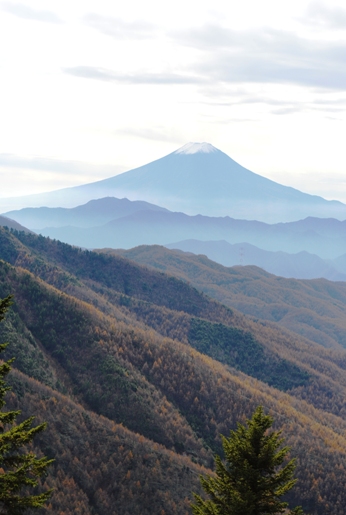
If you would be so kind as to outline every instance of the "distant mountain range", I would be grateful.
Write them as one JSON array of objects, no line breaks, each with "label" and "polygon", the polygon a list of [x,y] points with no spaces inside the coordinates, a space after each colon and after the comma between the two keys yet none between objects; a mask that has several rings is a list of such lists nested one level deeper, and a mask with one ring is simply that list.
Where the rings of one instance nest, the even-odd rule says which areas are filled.
[{"label": "distant mountain range", "polygon": [[108,196],[125,197],[131,200],[141,200],[160,205],[170,210],[183,212],[190,215],[227,216],[249,220],[259,220],[271,223],[293,221],[310,216],[317,217],[331,217],[341,220],[346,219],[346,205],[336,201],[328,201],[320,197],[306,194],[293,188],[281,185],[252,172],[241,166],[226,154],[207,143],[190,143],[162,158],[140,167],[107,179],[79,186],[41,194],[2,200],[1,205],[3,211],[13,208],[41,206],[56,207],[75,207],[90,200]]},{"label": "distant mountain range", "polygon": [[335,281],[346,280],[346,205],[336,201],[328,201],[273,182],[244,168],[224,153],[207,143],[190,143],[170,154],[149,164],[105,180],[53,192],[9,200],[9,204],[27,206],[23,209],[6,211],[0,223],[20,230],[20,226],[10,225],[9,220],[31,230],[61,241],[84,248],[131,248],[140,245],[163,245],[207,256],[217,262],[227,266],[242,264],[256,265],[271,273],[285,277],[306,278],[322,277]]},{"label": "distant mountain range", "polygon": [[323,260],[319,256],[303,251],[296,254],[291,254],[280,251],[276,252],[267,251],[246,243],[231,244],[224,240],[218,241],[202,241],[201,240],[186,240],[166,245],[168,249],[178,249],[185,252],[189,252],[197,255],[201,254],[206,256],[213,261],[227,267],[238,266],[255,265],[274,275],[289,278],[304,279],[325,278],[332,281],[346,281],[346,254],[343,260],[340,258],[330,261]]},{"label": "distant mountain range", "polygon": [[342,222],[335,219],[308,218],[296,222],[272,224],[262,222],[233,219],[229,217],[190,216],[183,213],[172,212],[154,205],[143,202],[104,198],[93,201],[74,209],[58,208],[30,208],[6,213],[7,217],[13,219],[31,229],[38,231],[43,235],[68,243],[86,248],[100,248],[104,247],[121,248],[129,248],[144,244],[157,244],[164,245],[190,239],[208,241],[224,240],[230,244],[247,243],[267,251],[294,254],[304,251],[318,256],[323,259],[334,259],[346,254],[346,221]]},{"label": "distant mountain range", "polygon": [[12,218],[18,222],[36,231],[50,227],[62,227],[71,226],[81,228],[89,228],[103,225],[116,219],[131,215],[140,211],[150,210],[156,212],[167,212],[167,209],[142,201],[129,201],[127,198],[119,199],[112,197],[107,197],[102,199],[92,200],[83,205],[78,206],[74,208],[50,208],[46,207],[32,208],[24,208],[20,210],[12,211],[7,214],[9,218]]},{"label": "distant mountain range", "polygon": [[308,218],[297,222],[274,224],[270,225],[262,222],[239,220],[223,217],[189,216],[183,213],[173,213],[164,208],[142,201],[131,201],[127,199],[105,198],[91,201],[84,205],[73,208],[28,208],[7,213],[0,223],[22,231],[25,226],[34,231],[58,240],[84,248],[123,248],[127,249],[141,245],[164,245],[168,248],[178,249],[196,254],[204,254],[214,261],[225,266],[244,265],[256,265],[277,276],[307,279],[322,277],[334,281],[346,281],[346,223],[333,219]]}]

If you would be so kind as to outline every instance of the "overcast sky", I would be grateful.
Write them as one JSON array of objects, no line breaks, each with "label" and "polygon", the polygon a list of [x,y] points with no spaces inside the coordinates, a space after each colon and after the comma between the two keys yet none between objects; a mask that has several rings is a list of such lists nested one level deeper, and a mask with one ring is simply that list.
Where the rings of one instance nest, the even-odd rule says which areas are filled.
[{"label": "overcast sky", "polygon": [[300,0],[208,0],[178,0],[166,2],[156,0],[116,2],[108,0],[33,0],[20,2],[0,0],[0,197],[47,191],[106,178],[164,156],[190,141],[209,142],[252,171],[303,191],[346,202],[345,130],[346,113],[346,0],[320,2]]}]

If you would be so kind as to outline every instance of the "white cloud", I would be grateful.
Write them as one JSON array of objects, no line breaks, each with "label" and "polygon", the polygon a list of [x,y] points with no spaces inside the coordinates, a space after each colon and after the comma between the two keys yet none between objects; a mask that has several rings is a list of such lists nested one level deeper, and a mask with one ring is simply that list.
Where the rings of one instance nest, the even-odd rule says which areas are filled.
[{"label": "white cloud", "polygon": [[116,174],[115,166],[107,165],[102,166],[88,163],[84,163],[79,161],[63,160],[48,158],[21,156],[10,154],[0,154],[0,168],[6,167],[9,168],[16,168],[39,171],[56,172],[63,174],[72,175],[76,176],[81,174],[95,178],[100,172],[100,168],[102,168],[102,173],[111,174]]},{"label": "white cloud", "polygon": [[[29,191],[36,193],[49,191],[53,189],[93,182],[125,171],[124,167],[104,164],[94,164],[77,161],[42,158],[35,156],[22,156],[11,154],[0,154],[0,176],[2,185],[0,198],[4,197],[25,195]],[[14,183],[5,179],[15,175],[16,179]]]},{"label": "white cloud", "polygon": [[88,66],[77,66],[75,67],[67,68],[63,69],[64,73],[72,75],[80,78],[93,79],[110,82],[116,82],[142,85],[146,84],[157,85],[176,85],[197,84],[205,82],[205,80],[194,76],[164,73],[160,72],[156,73],[146,73],[139,70],[136,74],[131,75],[118,73],[107,69]]},{"label": "white cloud", "polygon": [[309,5],[304,21],[310,24],[318,27],[322,27],[342,30],[346,28],[346,9],[342,7],[338,6],[333,6],[331,7],[321,2],[313,2]]},{"label": "white cloud", "polygon": [[0,1],[0,8],[5,11],[19,18],[30,20],[38,21],[48,23],[63,23],[63,21],[53,12],[45,10],[41,10],[35,9],[27,5],[20,3],[15,3],[7,1]]},{"label": "white cloud", "polygon": [[234,83],[244,83],[255,82],[259,83],[296,84],[311,87],[339,89],[346,89],[346,39],[335,42],[303,38],[292,32],[287,32],[269,28],[263,28],[257,32],[249,31],[236,31],[220,26],[213,26],[207,25],[203,27],[173,34],[175,40],[199,50],[202,54],[194,65],[194,70],[198,73],[208,76],[210,80]]},{"label": "white cloud", "polygon": [[154,25],[146,22],[126,22],[118,18],[107,16],[102,16],[94,13],[90,13],[83,16],[83,21],[89,26],[97,30],[103,34],[119,40],[138,39],[143,39],[152,38],[157,29]]}]

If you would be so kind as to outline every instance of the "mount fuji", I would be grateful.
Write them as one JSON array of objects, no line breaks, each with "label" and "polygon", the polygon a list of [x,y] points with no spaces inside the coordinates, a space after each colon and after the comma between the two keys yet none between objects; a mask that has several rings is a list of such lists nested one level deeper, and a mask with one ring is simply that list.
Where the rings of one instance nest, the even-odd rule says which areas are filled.
[{"label": "mount fuji", "polygon": [[281,185],[246,169],[220,150],[208,143],[188,143],[167,156],[140,167],[101,181],[41,194],[2,200],[0,206],[6,202],[6,208],[45,206],[74,207],[94,199],[113,196],[119,198],[125,197],[130,200],[140,200],[159,205],[172,211],[179,211],[190,215],[227,216],[240,219],[255,220],[271,223],[295,221],[310,216],[326,218],[346,219],[346,205],[337,201],[329,201],[320,197],[303,193],[296,189]]}]

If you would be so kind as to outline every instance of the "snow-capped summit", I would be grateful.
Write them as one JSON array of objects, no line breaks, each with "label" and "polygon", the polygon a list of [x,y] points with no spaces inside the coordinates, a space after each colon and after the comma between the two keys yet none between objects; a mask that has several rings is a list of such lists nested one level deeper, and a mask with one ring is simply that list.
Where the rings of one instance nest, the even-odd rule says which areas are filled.
[{"label": "snow-capped summit", "polygon": [[186,154],[207,153],[211,153],[216,152],[219,150],[209,143],[203,142],[202,143],[196,142],[190,142],[175,151],[174,154]]}]

